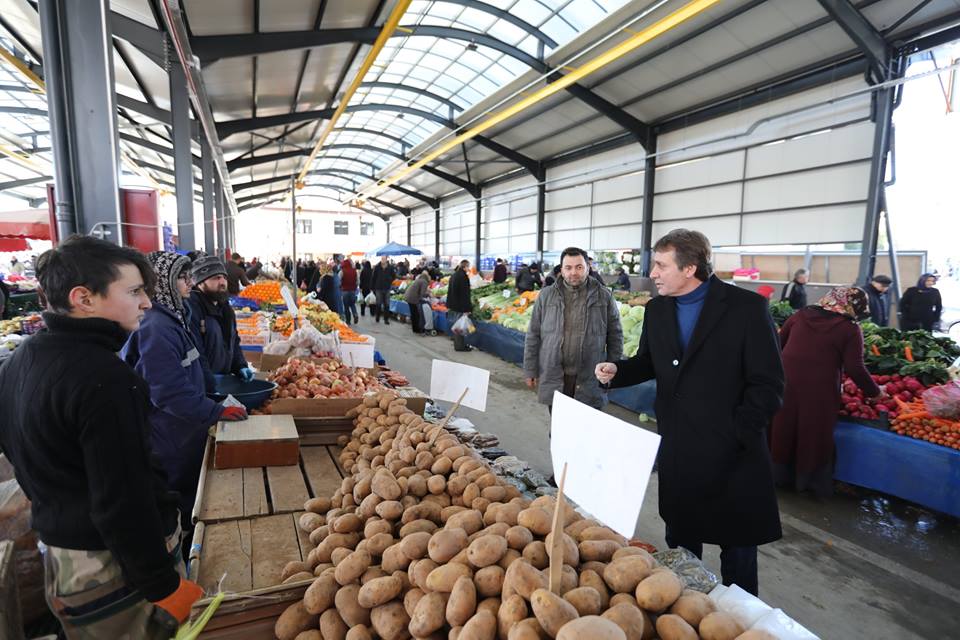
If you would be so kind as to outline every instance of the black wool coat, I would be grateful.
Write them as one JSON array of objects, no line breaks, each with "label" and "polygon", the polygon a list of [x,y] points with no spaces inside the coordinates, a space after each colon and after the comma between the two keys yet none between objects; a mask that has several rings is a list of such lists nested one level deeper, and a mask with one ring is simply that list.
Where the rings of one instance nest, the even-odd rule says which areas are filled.
[{"label": "black wool coat", "polygon": [[783,402],[784,377],[776,331],[763,297],[712,278],[702,311],[686,351],[682,351],[677,323],[676,300],[672,297],[656,297],[647,304],[639,350],[634,357],[617,362],[618,372],[610,387],[625,387],[655,378],[657,382],[656,413],[661,442],[658,460],[659,512],[675,539],[731,546],[750,546],[772,542],[782,535],[769,451],[766,442],[766,427]]}]

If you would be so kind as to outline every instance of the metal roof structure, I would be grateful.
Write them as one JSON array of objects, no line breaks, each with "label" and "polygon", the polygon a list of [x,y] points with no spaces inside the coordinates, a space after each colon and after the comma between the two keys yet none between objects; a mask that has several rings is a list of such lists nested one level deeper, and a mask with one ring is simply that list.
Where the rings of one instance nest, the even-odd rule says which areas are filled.
[{"label": "metal roof structure", "polygon": [[[174,189],[169,69],[177,63],[170,48],[169,16],[180,16],[189,47],[199,66],[203,93],[216,126],[215,155],[224,161],[234,204],[240,211],[283,198],[293,174],[306,169],[306,192],[346,200],[366,190],[374,196],[366,204],[390,215],[463,189],[476,196],[483,185],[621,145],[645,143],[652,135],[748,107],[790,92],[859,74],[878,81],[888,71],[880,57],[905,47],[935,44],[960,36],[960,0],[722,0],[573,85],[448,152],[385,190],[369,191],[379,180],[411,162],[453,133],[462,132],[494,110],[544,86],[683,4],[678,0],[414,0],[347,105],[346,111],[309,167],[303,165],[395,3],[389,0],[110,0],[121,152],[128,165],[164,188]],[[13,153],[0,158],[0,189],[31,201],[44,197],[43,175],[50,176],[42,93],[9,65],[0,63],[0,131]],[[30,0],[0,0],[1,45],[42,77],[41,32],[37,3]],[[194,146],[194,183],[201,184],[200,146]],[[195,120],[193,138],[204,132]]]}]

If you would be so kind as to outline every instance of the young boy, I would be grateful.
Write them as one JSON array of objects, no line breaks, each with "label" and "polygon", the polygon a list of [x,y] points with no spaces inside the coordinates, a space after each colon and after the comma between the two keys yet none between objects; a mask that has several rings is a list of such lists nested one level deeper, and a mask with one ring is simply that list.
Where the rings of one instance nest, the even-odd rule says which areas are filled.
[{"label": "young boy", "polygon": [[46,328],[22,344],[0,369],[0,448],[14,466],[17,480],[32,503],[32,527],[38,532],[44,557],[47,600],[69,639],[169,638],[203,592],[198,585],[183,579],[177,494],[169,491],[164,473],[150,456],[148,412],[150,404],[146,383],[116,355],[151,305],[149,295],[156,278],[143,254],[90,237],[74,236],[38,258],[36,270],[48,310],[43,315]]}]

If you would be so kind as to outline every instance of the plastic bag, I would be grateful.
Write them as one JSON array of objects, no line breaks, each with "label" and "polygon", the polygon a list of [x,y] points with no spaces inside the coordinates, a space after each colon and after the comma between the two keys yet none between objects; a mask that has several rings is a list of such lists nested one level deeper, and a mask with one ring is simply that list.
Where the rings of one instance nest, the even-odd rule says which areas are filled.
[{"label": "plastic bag", "polygon": [[686,588],[704,593],[709,593],[718,585],[719,581],[716,575],[709,571],[698,557],[686,548],[680,547],[654,553],[653,557],[662,565],[672,570],[680,577]]},{"label": "plastic bag", "polygon": [[451,329],[452,332],[458,335],[468,336],[477,330],[467,314],[463,314],[455,323]]},{"label": "plastic bag", "polygon": [[292,332],[288,340],[291,345],[296,348],[311,348],[321,339],[322,335],[309,321],[304,320],[299,328]]},{"label": "plastic bag", "polygon": [[375,305],[377,301],[376,296],[373,292],[371,292],[364,298],[364,302],[369,305]]},{"label": "plastic bag", "polygon": [[771,607],[755,596],[743,590],[737,584],[729,586],[717,602],[717,607],[733,616],[744,628],[749,629],[761,618],[772,610]]},{"label": "plastic bag", "polygon": [[953,381],[943,385],[932,387],[923,392],[922,397],[924,403],[928,411],[933,415],[939,418],[944,418],[950,420],[955,420],[960,418],[960,381]]},{"label": "plastic bag", "polygon": [[264,347],[263,352],[264,354],[273,355],[284,355],[290,350],[291,346],[290,342],[287,340],[279,340],[269,344]]}]

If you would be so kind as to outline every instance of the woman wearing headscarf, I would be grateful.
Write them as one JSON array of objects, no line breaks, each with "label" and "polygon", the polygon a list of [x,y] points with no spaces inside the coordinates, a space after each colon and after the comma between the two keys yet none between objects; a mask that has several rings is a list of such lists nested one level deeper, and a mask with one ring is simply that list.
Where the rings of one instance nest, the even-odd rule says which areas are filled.
[{"label": "woman wearing headscarf", "polygon": [[202,357],[188,330],[188,307],[183,303],[191,291],[190,262],[187,257],[173,253],[157,251],[147,256],[158,277],[151,309],[147,310],[138,330],[131,334],[121,353],[122,358],[148,383],[152,408],[149,417],[151,425],[151,446],[166,471],[172,488],[179,492],[181,520],[185,531],[193,528],[190,522],[209,427],[219,420],[241,420],[246,418],[246,411],[241,407],[225,407],[207,397]]},{"label": "woman wearing headscarf", "polygon": [[817,304],[802,308],[788,318],[781,329],[780,338],[786,385],[783,405],[773,422],[770,442],[776,482],[782,486],[793,486],[799,491],[810,490],[820,497],[829,496],[832,492],[834,444],[833,434],[841,404],[841,380],[845,373],[869,397],[881,396],[881,391],[866,370],[863,359],[863,336],[857,320],[870,314],[868,299],[864,290],[854,287],[838,287],[826,294]]},{"label": "woman wearing headscarf", "polygon": [[907,288],[899,302],[898,309],[900,316],[900,328],[905,331],[910,330],[920,330],[933,331],[939,324],[942,311],[942,299],[939,290],[934,287],[937,281],[935,274],[927,273],[921,276],[916,286]]}]

